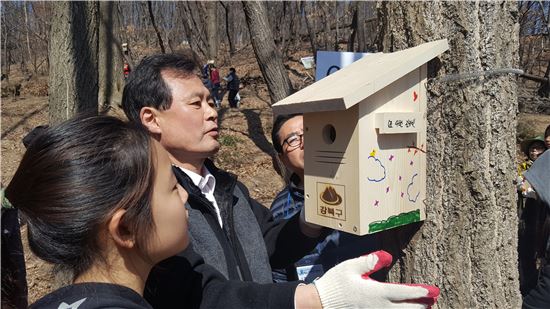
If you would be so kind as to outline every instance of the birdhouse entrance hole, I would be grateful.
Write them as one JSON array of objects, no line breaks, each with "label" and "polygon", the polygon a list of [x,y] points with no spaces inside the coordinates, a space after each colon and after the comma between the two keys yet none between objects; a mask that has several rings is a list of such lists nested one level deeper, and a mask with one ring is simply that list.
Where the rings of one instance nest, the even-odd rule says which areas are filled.
[{"label": "birdhouse entrance hole", "polygon": [[322,133],[325,143],[330,144],[334,143],[336,136],[336,131],[333,125],[327,124],[323,129]]}]

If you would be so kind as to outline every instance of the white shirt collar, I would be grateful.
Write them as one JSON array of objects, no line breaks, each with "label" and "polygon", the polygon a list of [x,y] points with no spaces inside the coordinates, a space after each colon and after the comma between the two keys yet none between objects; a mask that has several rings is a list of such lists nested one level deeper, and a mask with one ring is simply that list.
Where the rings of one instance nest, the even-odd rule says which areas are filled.
[{"label": "white shirt collar", "polygon": [[200,189],[203,194],[213,194],[215,188],[216,182],[215,178],[204,165],[202,171],[203,175],[200,175],[194,172],[179,166],[177,167],[187,174],[191,179],[194,184]]},{"label": "white shirt collar", "polygon": [[216,182],[215,178],[204,165],[202,171],[203,176],[194,172],[178,166],[178,168],[188,175],[191,179],[194,184],[199,188],[201,192],[212,204],[215,209],[219,224],[223,228],[223,221],[221,217],[221,213],[216,200],[214,196],[214,193]]}]

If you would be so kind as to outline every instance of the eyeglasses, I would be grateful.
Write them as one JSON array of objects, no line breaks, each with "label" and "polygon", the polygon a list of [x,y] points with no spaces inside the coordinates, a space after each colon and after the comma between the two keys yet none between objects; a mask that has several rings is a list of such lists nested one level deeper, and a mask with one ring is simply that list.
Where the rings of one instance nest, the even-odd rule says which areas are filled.
[{"label": "eyeglasses", "polygon": [[293,149],[299,146],[303,143],[303,132],[301,133],[293,133],[283,141],[282,145],[284,146],[285,142],[288,146],[288,147]]}]

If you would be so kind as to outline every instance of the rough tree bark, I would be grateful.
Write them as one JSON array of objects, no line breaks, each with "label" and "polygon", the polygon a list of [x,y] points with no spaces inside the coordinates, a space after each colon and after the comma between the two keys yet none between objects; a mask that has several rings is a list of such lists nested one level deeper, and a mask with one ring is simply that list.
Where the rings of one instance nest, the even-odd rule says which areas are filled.
[{"label": "rough tree bark", "polygon": [[196,3],[198,2],[184,1],[179,1],[175,3],[183,22],[183,27],[187,38],[192,49],[199,54],[204,57],[208,57],[208,53],[207,40],[203,24],[200,20],[201,15],[202,11],[201,6]]},{"label": "rough tree bark", "polygon": [[99,65],[98,69],[99,77],[99,107],[102,112],[108,111],[110,107],[121,101],[122,90],[124,86],[123,65],[123,55],[119,38],[118,31],[119,27],[118,22],[118,2],[110,1],[101,1],[99,4],[100,15],[99,30],[99,44],[98,59]]},{"label": "rough tree bark", "polygon": [[311,26],[309,21],[308,14],[308,13],[305,8],[306,2],[301,0],[300,7],[301,14],[304,18],[305,22],[310,41],[311,49],[311,51],[316,61],[316,52],[317,50],[315,29],[312,29],[312,24]]},{"label": "rough tree bark", "polygon": [[357,35],[356,33],[358,46],[356,51],[359,52],[366,52],[367,50],[366,38],[365,29],[366,25],[365,24],[365,15],[366,3],[362,2],[363,1],[358,1],[357,4]]},{"label": "rough tree bark", "polygon": [[52,2],[53,10],[49,55],[50,62],[49,85],[49,115],[51,124],[58,123],[69,118],[75,114],[84,112],[97,113],[98,101],[98,14],[99,6],[97,1],[91,2]]},{"label": "rough tree bark", "polygon": [[231,20],[230,19],[230,11],[231,7],[230,6],[231,2],[224,3],[224,1],[220,1],[225,13],[225,29],[228,42],[229,46],[229,53],[231,57],[235,54],[236,50],[233,41],[231,34],[233,30],[233,24]]},{"label": "rough tree bark", "polygon": [[544,77],[546,80],[547,81],[542,81],[537,92],[540,96],[545,97],[550,97],[550,60],[548,63]]},{"label": "rough tree bark", "polygon": [[283,99],[289,95],[294,91],[290,80],[283,64],[281,56],[275,45],[272,34],[267,15],[267,11],[264,2],[254,1],[243,1],[242,3],[246,18],[254,51],[263,76],[268,87],[272,104]]},{"label": "rough tree bark", "polygon": [[147,7],[151,23],[155,31],[157,37],[157,41],[161,50],[161,51],[164,55],[165,51],[165,49],[164,44],[162,38],[162,34],[161,36],[160,31],[157,26],[155,20],[154,14],[152,8],[152,3],[151,1],[147,1]]},{"label": "rough tree bark", "polygon": [[206,25],[208,45],[208,58],[213,60],[217,58],[218,46],[218,38],[217,15],[218,9],[216,1],[210,1],[205,3],[206,7]]},{"label": "rough tree bark", "polygon": [[333,46],[330,41],[331,35],[330,36],[331,29],[329,20],[331,20],[330,15],[332,8],[330,7],[330,3],[326,2],[321,2],[320,5],[320,11],[322,15],[322,18],[324,26],[323,36],[324,40],[324,51],[328,51],[332,50],[332,46]]},{"label": "rough tree bark", "polygon": [[520,308],[520,302],[517,260],[517,234],[518,226],[513,181],[515,177],[515,137],[517,102],[517,76],[504,74],[452,81],[441,79],[450,74],[482,71],[503,68],[516,68],[518,64],[518,40],[517,3],[504,1],[488,2],[379,2],[380,31],[379,48],[385,52],[399,50],[428,41],[445,38],[449,40],[450,50],[429,65],[429,73],[428,92],[427,198],[426,203],[427,219],[422,226],[411,226],[386,233],[388,244],[400,239],[403,248],[393,248],[395,264],[389,275],[390,280],[436,284],[442,291],[437,308]]},{"label": "rough tree bark", "polygon": [[351,27],[350,25],[351,32],[348,39],[347,47],[347,51],[349,52],[353,52],[354,50],[355,39],[357,34],[357,27],[358,7],[358,2],[355,2],[354,4],[350,6],[353,10],[352,14],[352,18]]},{"label": "rough tree bark", "polygon": [[28,10],[27,4],[25,0],[23,3],[24,10],[25,26],[25,28],[26,42],[28,54],[29,59],[28,62],[33,64],[33,71],[36,75],[37,72],[36,59],[35,57],[33,62],[33,59],[30,44],[29,31]]}]

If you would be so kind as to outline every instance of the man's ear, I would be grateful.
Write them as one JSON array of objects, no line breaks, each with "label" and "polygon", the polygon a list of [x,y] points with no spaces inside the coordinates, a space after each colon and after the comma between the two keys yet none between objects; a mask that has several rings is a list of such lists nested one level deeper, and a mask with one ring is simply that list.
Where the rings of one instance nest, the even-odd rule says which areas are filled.
[{"label": "man's ear", "polygon": [[149,132],[157,134],[161,134],[161,129],[159,123],[158,124],[159,111],[156,109],[152,107],[143,107],[140,112],[140,119],[142,124],[147,128]]},{"label": "man's ear", "polygon": [[123,209],[118,209],[113,215],[110,220],[108,224],[108,230],[110,235],[115,243],[119,246],[126,248],[133,248],[136,244],[134,232],[130,230],[127,226],[124,225],[122,219],[127,210]]}]

